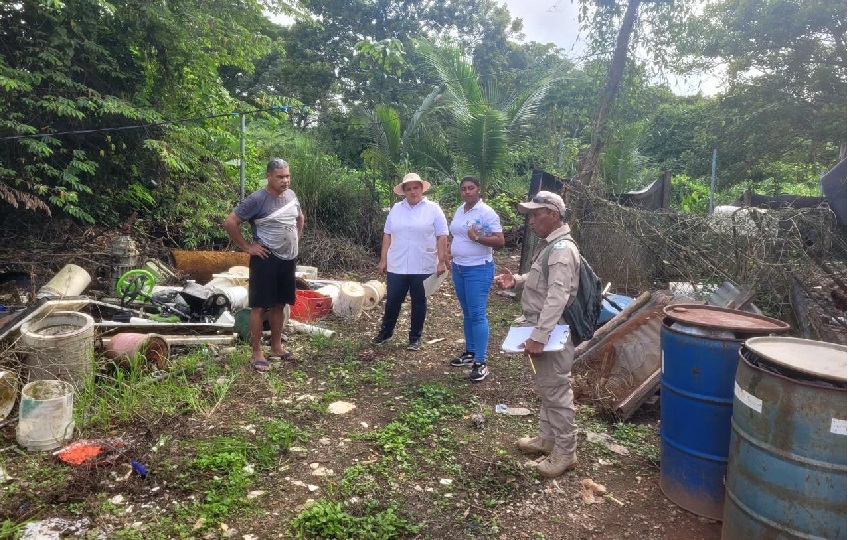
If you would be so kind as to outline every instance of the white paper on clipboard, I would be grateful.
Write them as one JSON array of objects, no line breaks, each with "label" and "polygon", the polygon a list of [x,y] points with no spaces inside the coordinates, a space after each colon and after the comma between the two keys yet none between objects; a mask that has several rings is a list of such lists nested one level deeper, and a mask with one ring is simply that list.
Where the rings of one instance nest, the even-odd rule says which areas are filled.
[{"label": "white paper on clipboard", "polygon": [[[525,351],[519,347],[531,336],[534,327],[510,327],[507,335],[501,347],[503,351],[507,352],[520,353]],[[569,325],[556,325],[551,333],[548,341],[544,347],[544,352],[558,351],[563,350],[569,338]]]}]

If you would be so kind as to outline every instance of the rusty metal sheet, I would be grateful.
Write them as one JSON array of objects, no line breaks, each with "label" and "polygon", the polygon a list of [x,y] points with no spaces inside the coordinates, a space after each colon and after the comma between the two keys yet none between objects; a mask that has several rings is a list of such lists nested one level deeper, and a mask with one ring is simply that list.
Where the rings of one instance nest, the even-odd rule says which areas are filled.
[{"label": "rusty metal sheet", "polygon": [[787,332],[791,328],[788,324],[782,321],[768,317],[745,312],[712,306],[693,304],[669,306],[664,309],[665,315],[673,320],[687,325],[738,332],[749,334],[767,334]]}]

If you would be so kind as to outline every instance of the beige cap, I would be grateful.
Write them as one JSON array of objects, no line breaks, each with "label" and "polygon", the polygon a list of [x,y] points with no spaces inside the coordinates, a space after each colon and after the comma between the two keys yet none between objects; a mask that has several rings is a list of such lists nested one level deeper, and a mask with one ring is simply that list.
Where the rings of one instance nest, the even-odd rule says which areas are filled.
[{"label": "beige cap", "polygon": [[562,198],[558,195],[552,192],[546,191],[539,191],[530,202],[518,203],[517,210],[522,214],[526,214],[535,209],[540,208],[547,208],[558,211],[562,217],[565,215],[565,204]]},{"label": "beige cap", "polygon": [[418,182],[422,184],[423,188],[423,193],[428,191],[432,185],[428,181],[424,180],[416,173],[411,172],[406,174],[403,178],[402,181],[393,188],[393,192],[400,196],[405,196],[403,189],[404,184],[412,182]]}]

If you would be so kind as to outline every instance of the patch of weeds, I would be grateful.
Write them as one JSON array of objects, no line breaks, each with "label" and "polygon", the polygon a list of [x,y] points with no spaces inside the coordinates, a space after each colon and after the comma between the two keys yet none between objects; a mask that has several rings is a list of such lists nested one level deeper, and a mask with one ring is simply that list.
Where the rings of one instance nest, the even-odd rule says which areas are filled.
[{"label": "patch of weeds", "polygon": [[408,465],[410,456],[407,451],[407,447],[413,444],[413,440],[411,434],[411,428],[403,422],[396,421],[390,423],[377,432],[373,433],[374,440],[387,457],[393,459],[402,465]]},{"label": "patch of weeds", "polygon": [[[115,365],[111,373],[90,378],[80,393],[75,396],[75,418],[78,428],[85,433],[86,429],[113,429],[122,423],[139,423],[140,419],[149,422],[157,422],[165,415],[175,415],[192,411],[203,411],[209,406],[201,388],[188,382],[185,369],[174,366],[169,377],[161,380],[153,380],[146,362],[137,358],[130,361],[129,366],[121,367]],[[181,361],[181,365],[197,365],[197,359],[187,361]]]},{"label": "patch of weeds", "polygon": [[290,528],[297,538],[332,540],[344,540],[401,539],[416,534],[420,528],[397,514],[397,509],[392,506],[377,512],[377,504],[373,502],[367,505],[362,516],[355,516],[348,512],[341,502],[319,501],[302,512],[291,521]]},{"label": "patch of weeds", "polygon": [[184,477],[190,487],[204,492],[201,499],[185,506],[180,510],[187,521],[199,516],[207,523],[216,523],[237,511],[250,507],[253,503],[244,497],[253,480],[252,466],[258,472],[270,469],[276,465],[281,454],[289,449],[296,436],[295,428],[281,420],[270,420],[262,424],[254,440],[248,440],[239,434],[193,443],[198,452],[189,464],[189,472]]},{"label": "patch of weeds", "polygon": [[286,384],[283,378],[282,378],[276,373],[272,371],[267,373],[266,382],[275,397],[278,397],[284,394],[286,390]]},{"label": "patch of weeds", "polygon": [[292,370],[288,375],[289,378],[296,383],[302,384],[308,379],[308,375],[305,371],[301,370]]},{"label": "patch of weeds", "polygon": [[392,379],[390,378],[392,364],[389,362],[384,360],[380,360],[369,365],[367,370],[359,375],[360,384],[365,385],[384,386]]},{"label": "patch of weeds", "polygon": [[347,496],[363,496],[379,492],[381,488],[373,472],[373,465],[358,464],[348,468],[343,474],[342,478],[339,485],[340,491]]},{"label": "patch of weeds", "polygon": [[0,539],[16,539],[21,535],[27,523],[16,523],[9,519],[0,522]]},{"label": "patch of weeds", "polygon": [[614,427],[613,437],[621,444],[638,455],[656,464],[660,464],[660,453],[659,436],[656,430],[649,426],[618,422]]}]

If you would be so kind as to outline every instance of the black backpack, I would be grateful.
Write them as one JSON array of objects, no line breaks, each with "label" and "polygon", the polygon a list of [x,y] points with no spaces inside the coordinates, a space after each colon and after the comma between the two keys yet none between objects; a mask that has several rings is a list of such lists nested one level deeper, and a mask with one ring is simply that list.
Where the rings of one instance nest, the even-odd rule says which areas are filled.
[{"label": "black backpack", "polygon": [[[600,280],[584,257],[579,253],[580,262],[579,269],[579,283],[576,295],[572,302],[565,307],[563,315],[570,329],[571,340],[576,346],[592,337],[596,330],[598,319],[602,309],[602,285]],[[551,250],[556,241],[560,239],[568,240],[578,247],[575,241],[570,235],[555,238],[544,250],[542,254],[543,260],[543,277],[548,283],[548,263]]]}]

